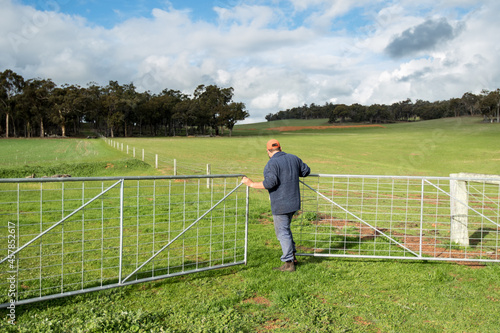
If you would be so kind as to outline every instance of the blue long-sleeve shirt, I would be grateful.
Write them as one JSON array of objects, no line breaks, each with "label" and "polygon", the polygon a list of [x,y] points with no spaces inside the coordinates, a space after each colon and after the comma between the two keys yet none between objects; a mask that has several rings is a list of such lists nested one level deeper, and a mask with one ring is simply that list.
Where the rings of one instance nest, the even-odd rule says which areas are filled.
[{"label": "blue long-sleeve shirt", "polygon": [[299,177],[307,177],[310,173],[310,168],[301,159],[294,155],[283,152],[278,152],[273,155],[264,168],[264,178],[263,185],[269,192],[271,203],[272,214],[276,215],[294,212],[300,209],[300,196]]}]

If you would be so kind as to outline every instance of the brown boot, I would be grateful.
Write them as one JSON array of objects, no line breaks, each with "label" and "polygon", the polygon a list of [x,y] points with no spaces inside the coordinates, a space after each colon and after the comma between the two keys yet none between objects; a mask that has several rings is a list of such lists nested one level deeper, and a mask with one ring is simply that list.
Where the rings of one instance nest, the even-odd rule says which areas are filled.
[{"label": "brown boot", "polygon": [[293,256],[293,261],[294,265],[298,265],[298,261],[294,253]]},{"label": "brown boot", "polygon": [[295,266],[293,261],[287,261],[280,267],[276,267],[272,269],[275,270],[293,272],[295,271]]}]

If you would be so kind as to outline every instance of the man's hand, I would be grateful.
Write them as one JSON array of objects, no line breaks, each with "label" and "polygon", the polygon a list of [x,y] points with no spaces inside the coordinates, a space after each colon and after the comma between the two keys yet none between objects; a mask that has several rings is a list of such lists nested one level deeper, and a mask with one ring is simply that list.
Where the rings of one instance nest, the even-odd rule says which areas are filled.
[{"label": "man's hand", "polygon": [[241,183],[243,183],[248,186],[252,188],[259,189],[265,189],[263,182],[254,182],[250,179],[248,177],[244,176],[241,181]]},{"label": "man's hand", "polygon": [[242,183],[250,187],[251,187],[251,186],[253,183],[253,181],[247,177],[245,176],[244,175],[241,181],[241,183]]}]

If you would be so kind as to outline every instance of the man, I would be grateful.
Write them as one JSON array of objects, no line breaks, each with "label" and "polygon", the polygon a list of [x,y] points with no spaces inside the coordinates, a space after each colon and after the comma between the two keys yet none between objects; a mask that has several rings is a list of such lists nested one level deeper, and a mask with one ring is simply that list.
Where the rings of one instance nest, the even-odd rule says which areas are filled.
[{"label": "man", "polygon": [[255,182],[244,176],[241,182],[250,187],[260,189],[267,189],[269,192],[276,236],[280,242],[283,254],[280,260],[285,263],[280,267],[272,268],[281,271],[295,271],[296,260],[295,255],[296,250],[290,226],[292,217],[296,211],[300,209],[300,198],[299,177],[307,177],[310,173],[310,168],[301,159],[294,155],[285,153],[281,149],[280,143],[276,140],[272,139],[267,142],[267,153],[270,158],[264,169],[264,180],[261,182]]}]

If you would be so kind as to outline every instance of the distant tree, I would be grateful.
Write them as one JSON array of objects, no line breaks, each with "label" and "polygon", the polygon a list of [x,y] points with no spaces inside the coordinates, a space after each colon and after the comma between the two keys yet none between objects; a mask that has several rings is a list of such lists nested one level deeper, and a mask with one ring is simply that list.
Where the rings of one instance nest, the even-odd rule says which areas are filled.
[{"label": "distant tree", "polygon": [[333,110],[330,116],[329,121],[331,123],[337,122],[339,118],[341,123],[345,121],[346,117],[350,116],[349,115],[349,108],[347,105],[343,104],[338,104]]},{"label": "distant tree", "polygon": [[45,123],[54,101],[51,100],[51,95],[56,86],[56,85],[51,79],[31,79],[26,82],[23,95],[23,104],[26,111],[28,111],[29,116],[25,117],[27,123],[27,128],[31,128],[30,121],[38,122],[39,126],[39,137],[45,137]]},{"label": "distant tree", "polygon": [[367,120],[366,107],[360,104],[356,103],[353,103],[349,108],[351,121],[356,122],[363,122]]},{"label": "distant tree", "polygon": [[481,92],[480,101],[479,103],[481,112],[485,119],[487,119],[491,122],[495,121],[500,123],[500,89],[493,91],[484,90]]},{"label": "distant tree", "polygon": [[66,125],[69,117],[73,116],[75,118],[77,110],[77,105],[80,100],[79,98],[80,90],[80,86],[73,86],[65,85],[54,89],[49,97],[50,103],[53,107],[49,111],[49,115],[50,119],[53,123],[58,125],[61,129],[61,134],[64,138],[66,135]]},{"label": "distant tree", "polygon": [[246,119],[250,115],[245,109],[245,104],[241,102],[232,102],[222,111],[221,117],[223,122],[223,126],[227,127],[229,130],[229,136],[232,137],[232,131],[237,121]]},{"label": "distant tree", "polygon": [[409,121],[411,117],[415,116],[412,100],[408,98],[406,100],[394,103],[390,106],[390,109],[394,120],[403,121]]},{"label": "distant tree", "polygon": [[[24,83],[24,79],[19,75],[15,73],[11,70],[8,69],[1,73],[0,74],[0,110],[6,115],[5,130],[5,135],[8,139],[9,135],[9,124],[10,118],[14,110],[14,98],[23,92]],[[15,134],[15,125],[14,127],[14,136]]]},{"label": "distant tree", "polygon": [[367,116],[371,124],[376,123],[384,122],[390,119],[390,114],[387,106],[378,104],[372,104],[374,105],[370,105],[367,109]]},{"label": "distant tree", "polygon": [[449,104],[448,104],[450,112],[452,112],[454,117],[458,117],[462,115],[467,113],[467,111],[465,108],[464,104],[460,98],[452,98],[449,100]]},{"label": "distant tree", "polygon": [[474,116],[479,105],[479,97],[476,95],[470,92],[466,92],[462,97],[462,101],[467,109],[471,116]]}]

